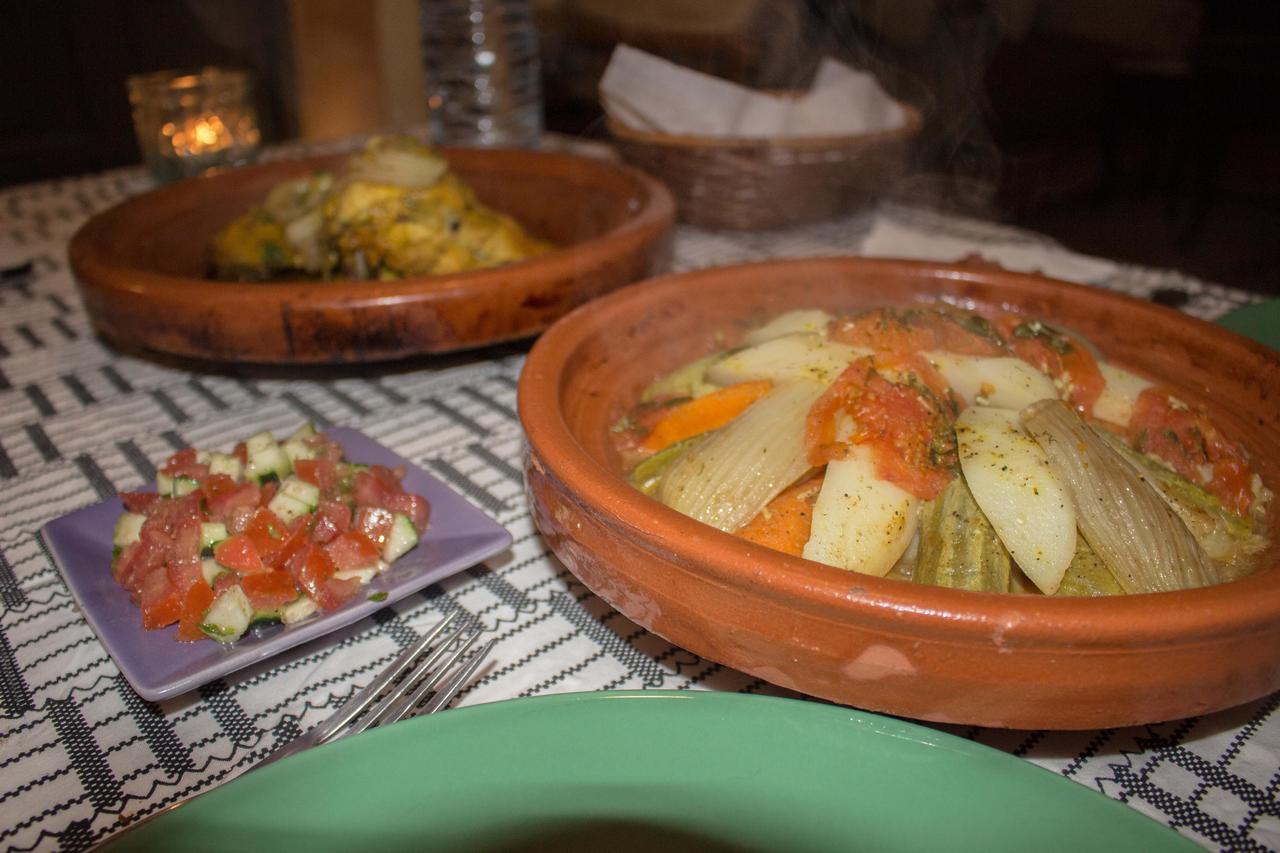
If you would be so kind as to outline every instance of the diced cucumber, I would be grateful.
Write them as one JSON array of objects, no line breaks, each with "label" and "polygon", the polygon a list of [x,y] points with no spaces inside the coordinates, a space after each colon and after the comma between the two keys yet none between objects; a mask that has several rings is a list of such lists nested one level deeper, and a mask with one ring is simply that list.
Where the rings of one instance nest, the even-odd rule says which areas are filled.
[{"label": "diced cucumber", "polygon": [[163,497],[172,497],[174,492],[174,478],[170,475],[163,472],[158,472],[156,478],[157,492]]},{"label": "diced cucumber", "polygon": [[185,496],[194,492],[200,488],[200,483],[195,479],[184,475],[180,475],[173,478],[171,495],[176,498]]},{"label": "diced cucumber", "polygon": [[206,612],[199,628],[211,638],[222,643],[232,643],[241,637],[247,630],[253,616],[253,608],[240,585],[229,587],[217,597]]},{"label": "diced cucumber", "polygon": [[264,431],[251,436],[246,441],[246,449],[248,457],[251,458],[256,454],[272,447],[277,446],[277,442],[272,432],[268,431]]},{"label": "diced cucumber", "polygon": [[210,455],[209,467],[210,474],[220,474],[228,476],[237,483],[244,478],[244,467],[239,458],[231,454],[215,452]]},{"label": "diced cucumber", "polygon": [[232,571],[211,558],[206,558],[201,561],[201,568],[203,577],[207,584],[212,587],[216,580],[220,577]]},{"label": "diced cucumber", "polygon": [[318,453],[315,448],[301,439],[291,439],[284,442],[281,446],[285,453],[292,463],[305,459],[313,459],[317,457]]},{"label": "diced cucumber", "polygon": [[301,425],[291,434],[287,438],[285,442],[305,439],[317,435],[317,430],[313,422],[307,421]]},{"label": "diced cucumber", "polygon": [[320,501],[320,488],[295,476],[290,476],[282,484],[278,493],[288,495],[304,504],[311,510],[317,509]]},{"label": "diced cucumber", "polygon": [[218,543],[228,538],[229,534],[225,524],[218,522],[201,522],[201,556],[211,556],[214,548]]},{"label": "diced cucumber", "polygon": [[250,622],[250,628],[278,624],[282,622],[282,607],[263,610],[259,609],[254,610]]},{"label": "diced cucumber", "polygon": [[260,484],[273,479],[282,480],[292,472],[292,465],[288,456],[280,446],[270,431],[264,431],[249,438],[246,442],[246,449],[248,461],[245,471],[245,477]]},{"label": "diced cucumber", "polygon": [[332,577],[342,580],[351,579],[355,579],[359,580],[361,584],[367,584],[380,572],[377,564],[366,567],[336,571]]},{"label": "diced cucumber", "polygon": [[209,464],[211,461],[212,455],[210,451],[197,449],[196,456],[196,462],[199,464]]},{"label": "diced cucumber", "polygon": [[305,594],[294,601],[282,606],[280,610],[281,621],[287,625],[303,621],[318,611],[318,603]]},{"label": "diced cucumber", "polygon": [[406,515],[395,513],[391,529],[383,546],[382,559],[391,564],[418,544],[419,538],[416,530],[411,520]]},{"label": "diced cucumber", "polygon": [[125,512],[117,519],[114,529],[112,543],[115,548],[122,548],[134,542],[139,540],[141,528],[146,520],[146,516],[139,513]]},{"label": "diced cucumber", "polygon": [[295,519],[311,512],[313,508],[299,500],[287,494],[281,493],[276,494],[268,504],[268,509],[287,525],[291,524]]}]

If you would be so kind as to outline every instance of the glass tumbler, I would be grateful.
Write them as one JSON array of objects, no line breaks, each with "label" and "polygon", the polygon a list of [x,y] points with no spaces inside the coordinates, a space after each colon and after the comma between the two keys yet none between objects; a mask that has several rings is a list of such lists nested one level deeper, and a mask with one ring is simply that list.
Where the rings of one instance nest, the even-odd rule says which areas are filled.
[{"label": "glass tumbler", "polygon": [[537,34],[531,0],[420,0],[422,40],[431,135],[435,144],[480,147],[537,147],[543,128],[541,73]]},{"label": "glass tumbler", "polygon": [[131,76],[126,80],[135,131],[144,163],[157,181],[164,183],[204,173],[212,169],[249,163],[256,157],[262,139],[252,98],[252,80],[246,71],[207,67],[190,71],[161,71]]}]

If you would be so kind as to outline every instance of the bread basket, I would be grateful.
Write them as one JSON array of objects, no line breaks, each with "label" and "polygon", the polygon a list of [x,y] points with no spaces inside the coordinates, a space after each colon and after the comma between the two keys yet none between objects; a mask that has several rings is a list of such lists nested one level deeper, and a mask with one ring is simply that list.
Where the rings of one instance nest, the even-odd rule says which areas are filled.
[{"label": "bread basket", "polygon": [[610,117],[606,126],[622,158],[665,182],[677,199],[679,221],[702,228],[747,231],[771,229],[828,218],[845,213],[883,195],[907,170],[914,141],[922,123],[920,111],[904,103],[905,124],[892,130],[864,134],[812,137],[739,138],[673,135],[636,130]]}]

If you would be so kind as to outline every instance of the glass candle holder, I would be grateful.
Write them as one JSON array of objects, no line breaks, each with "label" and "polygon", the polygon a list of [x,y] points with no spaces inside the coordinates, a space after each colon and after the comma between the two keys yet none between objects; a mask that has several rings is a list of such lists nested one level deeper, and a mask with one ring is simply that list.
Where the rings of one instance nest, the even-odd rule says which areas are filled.
[{"label": "glass candle holder", "polygon": [[201,174],[210,170],[247,163],[255,159],[260,146],[261,136],[252,97],[252,80],[246,71],[206,67],[190,71],[161,71],[131,76],[126,80],[135,131],[144,163],[156,180],[163,183]]}]

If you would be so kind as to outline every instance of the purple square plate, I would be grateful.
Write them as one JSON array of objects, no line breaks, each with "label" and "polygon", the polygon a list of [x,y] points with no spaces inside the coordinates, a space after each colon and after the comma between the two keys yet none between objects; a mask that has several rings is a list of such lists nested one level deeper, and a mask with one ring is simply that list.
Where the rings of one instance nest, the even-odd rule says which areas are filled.
[{"label": "purple square plate", "polygon": [[226,647],[212,641],[186,643],[176,640],[176,626],[153,631],[143,630],[140,611],[109,570],[114,524],[124,507],[117,496],[51,521],[42,528],[54,558],[78,606],[127,680],[143,698],[155,701],[184,693],[208,682],[357,621],[386,606],[508,548],[513,539],[505,529],[437,479],[355,430],[337,427],[325,432],[343,446],[347,460],[405,468],[404,489],[424,496],[431,505],[430,525],[419,544],[366,586],[364,594],[342,608],[293,625],[267,629]]}]

